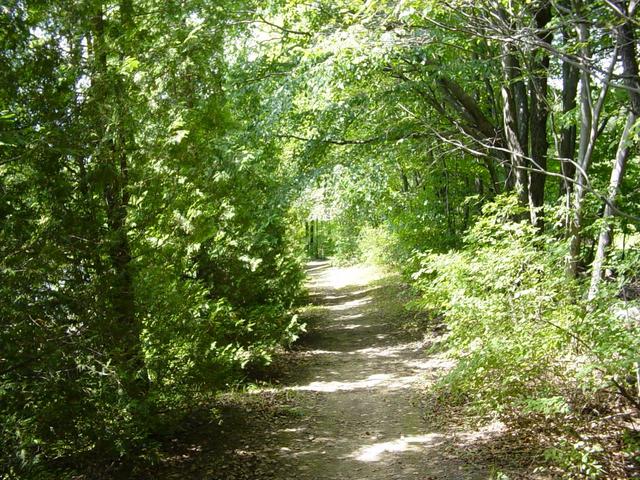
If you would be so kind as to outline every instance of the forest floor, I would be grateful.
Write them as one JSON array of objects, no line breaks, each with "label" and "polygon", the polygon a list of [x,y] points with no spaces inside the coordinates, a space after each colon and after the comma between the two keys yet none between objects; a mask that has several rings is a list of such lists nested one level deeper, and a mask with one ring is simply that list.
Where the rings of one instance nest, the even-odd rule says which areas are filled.
[{"label": "forest floor", "polygon": [[311,305],[301,315],[308,325],[307,331],[294,347],[276,360],[270,377],[252,389],[224,395],[214,409],[193,420],[182,437],[178,436],[153,478],[229,480],[262,479],[350,479],[386,480],[399,479],[489,479],[498,471],[513,471],[522,460],[504,450],[508,437],[502,424],[493,421],[475,428],[439,416],[425,399],[430,386],[452,366],[445,356],[426,352],[428,347],[442,338],[435,329],[429,336],[407,327],[413,317],[403,309],[406,291],[397,275],[387,275],[372,267],[332,267],[326,262],[312,262],[308,268]]}]

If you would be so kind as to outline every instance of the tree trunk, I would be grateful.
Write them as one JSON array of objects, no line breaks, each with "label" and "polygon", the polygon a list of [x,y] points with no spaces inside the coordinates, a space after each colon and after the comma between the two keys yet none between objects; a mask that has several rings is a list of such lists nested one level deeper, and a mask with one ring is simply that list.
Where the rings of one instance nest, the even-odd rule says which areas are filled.
[{"label": "tree trunk", "polygon": [[[106,36],[104,14],[100,9],[94,18],[94,37],[95,59],[97,77],[95,82],[97,95],[95,100],[101,108],[108,109],[101,117],[113,121],[112,126],[100,125],[102,132],[112,130],[111,137],[104,141],[97,154],[105,176],[104,197],[108,231],[106,249],[112,273],[111,285],[107,293],[110,313],[103,331],[124,389],[133,398],[142,398],[146,393],[148,385],[143,373],[144,363],[140,342],[141,327],[135,316],[135,297],[132,267],[132,254],[128,234],[127,219],[129,203],[129,171],[128,158],[131,140],[131,135],[126,124],[126,92],[121,78],[108,70],[108,49],[113,49]],[[131,29],[131,2],[124,0],[120,6],[119,56],[123,59],[125,46],[124,33]]]},{"label": "tree trunk", "polygon": [[518,127],[516,107],[516,103],[514,98],[513,85],[515,74],[515,58],[509,47],[504,45],[502,55],[502,64],[504,80],[501,90],[503,102],[504,135],[510,154],[512,169],[515,181],[514,187],[518,195],[519,200],[522,205],[528,205],[528,182],[525,159],[526,155],[518,134]]},{"label": "tree trunk", "polygon": [[[575,178],[576,171],[575,160],[577,133],[577,129],[575,123],[571,122],[568,126],[563,126],[560,133],[560,141],[558,147],[558,153],[562,176],[559,189],[560,195],[564,197],[565,209],[567,213],[564,222],[565,227],[568,229],[570,225],[571,219],[569,212],[571,207],[571,198],[574,188],[573,182]],[[564,60],[562,66],[563,83],[562,98],[562,111],[565,116],[577,107],[576,99],[578,83],[580,77],[578,68],[572,61]],[[569,45],[571,36],[568,30],[564,27],[563,34],[564,45]]]},{"label": "tree trunk", "polygon": [[[498,132],[495,126],[482,110],[475,99],[464,91],[458,83],[449,78],[444,76],[439,76],[438,81],[440,89],[448,103],[467,123],[464,125],[457,125],[461,128],[469,135],[477,140],[484,145],[488,144],[493,144],[499,136]],[[483,160],[492,181],[492,189],[495,194],[500,193],[500,185],[493,158],[488,157]],[[435,102],[434,107],[443,114],[444,110]]]},{"label": "tree trunk", "polygon": [[[580,91],[580,98],[581,120],[579,150],[577,163],[579,167],[575,177],[572,211],[569,229],[570,244],[567,271],[570,276],[576,277],[578,272],[582,240],[582,213],[584,197],[586,193],[588,179],[587,175],[589,170],[595,145],[601,131],[598,126],[601,111],[608,92],[609,85],[617,59],[617,48],[614,53],[595,107],[591,98],[591,80],[589,72],[585,69],[581,72]],[[582,46],[581,56],[584,62],[588,62],[590,58],[589,39],[589,29],[587,23],[579,22],[577,27],[578,39]],[[578,10],[581,5],[577,4]]]},{"label": "tree trunk", "polygon": [[532,63],[533,71],[530,80],[531,111],[529,120],[532,170],[529,174],[529,184],[528,189],[531,220],[532,225],[543,228],[543,216],[544,194],[546,179],[548,142],[547,135],[547,123],[549,112],[547,97],[548,81],[548,74],[550,59],[548,52],[551,46],[552,34],[546,27],[551,20],[551,4],[544,1],[535,14],[535,19],[537,30],[536,36],[539,43],[547,45],[549,49],[537,48],[532,53],[533,59]]},{"label": "tree trunk", "polygon": [[620,188],[633,139],[632,134],[633,127],[640,116],[640,79],[636,54],[636,44],[634,26],[631,20],[634,16],[637,2],[632,2],[630,6],[620,1],[616,3],[620,11],[626,12],[626,19],[616,30],[618,48],[621,54],[622,64],[622,73],[630,101],[630,107],[625,126],[620,139],[611,175],[607,200],[603,215],[603,225],[599,235],[596,253],[592,268],[592,275],[588,298],[593,300],[597,293],[608,248],[612,240],[612,231],[610,223],[610,219],[614,212],[616,198]]},{"label": "tree trunk", "polygon": [[[567,195],[567,204],[573,189],[573,181],[575,174],[576,168],[574,163],[577,137],[577,130],[576,125],[572,123],[571,125],[561,128],[559,148],[558,152],[561,164],[561,170],[563,177],[560,188],[561,193]],[[578,67],[571,61],[565,60],[562,65],[563,86],[562,97],[562,110],[563,114],[567,114],[573,110],[577,104],[576,99],[578,83],[580,77]],[[569,44],[570,35],[565,28],[563,31],[563,37],[565,45]]]},{"label": "tree trunk", "polygon": [[607,201],[602,218],[603,222],[598,239],[594,261],[592,267],[591,285],[588,294],[588,299],[591,300],[597,295],[599,284],[601,280],[603,267],[606,257],[607,250],[612,241],[612,231],[610,220],[614,213],[615,201],[621,185],[627,161],[629,154],[630,140],[632,129],[638,117],[632,110],[628,115],[624,129],[619,142],[608,188]]}]

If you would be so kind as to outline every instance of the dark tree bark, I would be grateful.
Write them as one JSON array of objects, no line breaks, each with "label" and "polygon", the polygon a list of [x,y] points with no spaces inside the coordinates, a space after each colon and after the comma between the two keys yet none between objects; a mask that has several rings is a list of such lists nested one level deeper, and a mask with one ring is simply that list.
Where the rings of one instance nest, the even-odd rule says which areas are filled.
[{"label": "dark tree bark", "polygon": [[[532,224],[541,228],[543,224],[543,216],[544,194],[546,179],[548,143],[547,134],[547,123],[549,112],[547,97],[548,81],[548,74],[550,59],[548,49],[540,47],[533,51],[532,67],[533,71],[530,80],[531,111],[529,124],[530,130],[531,158],[532,168],[529,174],[529,204]],[[550,2],[544,1],[539,7],[535,14],[536,34],[539,43],[547,45],[550,49],[552,37],[552,33],[547,27],[552,17]]]},{"label": "dark tree bark", "polygon": [[[577,127],[573,122],[571,125],[565,126],[561,129],[558,149],[561,165],[561,170],[563,177],[560,188],[561,194],[570,195],[573,190],[573,181],[576,169],[575,164],[575,157],[577,134]],[[579,70],[573,61],[564,60],[562,66],[563,89],[562,92],[562,111],[565,115],[576,108],[577,104],[576,96],[579,79]],[[566,46],[572,37],[567,28],[563,28],[563,39]]]}]

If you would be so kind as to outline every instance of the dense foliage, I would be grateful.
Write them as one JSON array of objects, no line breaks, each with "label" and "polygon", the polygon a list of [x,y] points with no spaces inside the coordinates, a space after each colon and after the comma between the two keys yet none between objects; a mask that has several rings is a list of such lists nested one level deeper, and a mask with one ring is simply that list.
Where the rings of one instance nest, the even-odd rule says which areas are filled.
[{"label": "dense foliage", "polygon": [[[297,30],[308,28],[312,36],[287,81],[293,97],[291,111],[280,118],[281,137],[317,171],[310,217],[322,221],[327,249],[340,260],[376,260],[401,266],[412,280],[421,298],[413,305],[448,325],[447,343],[458,366],[440,384],[441,399],[479,412],[553,417],[560,423],[589,423],[589,412],[638,411],[638,233],[638,116],[640,112],[636,3],[623,1],[441,2],[419,0],[396,2],[342,2],[316,9],[298,6],[311,19],[324,14],[324,27],[313,29],[294,15],[286,16]],[[619,433],[617,447],[599,445],[598,440],[581,438],[574,429],[563,441],[558,437],[549,457],[569,475],[593,477],[623,475],[606,461],[603,450],[621,448],[634,452],[634,433]]]},{"label": "dense foliage", "polygon": [[[135,458],[153,451],[152,440],[164,421],[205,396],[242,378],[247,367],[268,362],[273,350],[294,340],[300,327],[290,311],[300,293],[302,252],[394,264],[403,268],[421,296],[414,306],[445,322],[457,366],[439,387],[448,399],[486,413],[514,410],[555,415],[581,414],[578,404],[605,393],[617,396],[617,408],[638,410],[638,253],[639,194],[638,119],[640,112],[637,2],[625,0],[439,1],[429,0],[249,1],[10,1],[0,7],[0,474],[9,478],[71,475],[89,461]],[[596,477],[605,471],[591,463],[581,474]]]},{"label": "dense foliage", "polygon": [[289,202],[284,173],[278,174],[278,147],[253,131],[253,105],[229,84],[239,52],[222,42],[226,35],[242,33],[231,24],[242,4],[212,5],[207,2],[123,2],[118,3],[90,2],[11,2],[1,7],[0,88],[2,119],[0,138],[1,251],[0,408],[0,476],[41,478],[54,460],[60,469],[78,465],[84,454],[108,460],[143,453],[164,418],[198,397],[237,380],[246,366],[267,361],[273,349],[294,339],[299,325],[288,312],[299,293],[301,275],[296,247],[287,240]]}]

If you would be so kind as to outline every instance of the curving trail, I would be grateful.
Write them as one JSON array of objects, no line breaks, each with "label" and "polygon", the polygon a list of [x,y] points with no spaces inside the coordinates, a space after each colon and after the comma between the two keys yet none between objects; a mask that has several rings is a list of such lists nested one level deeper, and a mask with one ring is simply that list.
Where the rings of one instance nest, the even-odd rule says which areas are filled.
[{"label": "curving trail", "polygon": [[[472,450],[479,445],[485,445],[500,433],[495,426],[474,432],[459,430],[439,430],[429,426],[423,419],[425,406],[419,404],[419,394],[450,367],[446,360],[436,355],[426,356],[427,340],[402,328],[405,319],[398,282],[369,267],[335,268],[324,262],[311,262],[308,268],[310,293],[313,305],[303,316],[310,327],[294,351],[283,358],[286,373],[279,378],[277,388],[257,389],[241,400],[241,407],[229,401],[235,413],[227,415],[222,454],[206,446],[214,434],[210,433],[195,441],[198,458],[188,460],[196,478],[235,480],[248,479],[302,480],[489,479],[492,464],[478,459]],[[184,466],[174,471],[165,478],[184,478]],[[214,456],[220,459],[214,466],[211,462]]]},{"label": "curving trail", "polygon": [[[448,454],[444,444],[450,441],[444,433],[431,431],[422,420],[422,410],[417,401],[417,393],[435,379],[448,365],[444,359],[424,356],[425,340],[403,330],[400,304],[394,297],[393,286],[380,282],[382,274],[370,267],[331,268],[326,262],[314,262],[309,265],[309,286],[313,302],[318,308],[309,316],[310,332],[302,341],[302,350],[297,353],[308,360],[287,379],[283,389],[298,392],[295,403],[302,405],[306,415],[295,426],[287,425],[280,427],[273,438],[281,463],[289,467],[282,478],[317,479],[378,479],[487,478],[487,473],[456,459],[454,454]],[[468,434],[469,438],[459,437],[460,443],[473,440],[473,434]]]}]

